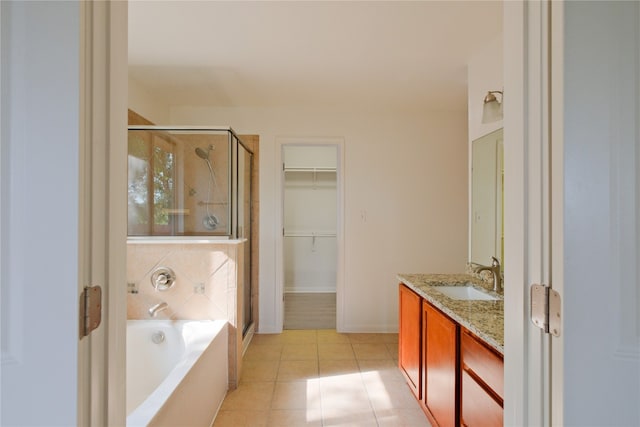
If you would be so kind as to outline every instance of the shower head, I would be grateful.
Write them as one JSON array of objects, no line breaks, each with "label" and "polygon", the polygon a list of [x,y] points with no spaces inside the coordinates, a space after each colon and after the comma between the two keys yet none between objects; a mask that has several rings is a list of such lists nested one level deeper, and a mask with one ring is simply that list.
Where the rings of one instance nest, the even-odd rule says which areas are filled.
[{"label": "shower head", "polygon": [[209,153],[211,149],[210,147],[208,151],[206,151],[199,147],[198,146],[195,150],[195,153],[201,158],[205,160],[208,160],[209,158]]}]

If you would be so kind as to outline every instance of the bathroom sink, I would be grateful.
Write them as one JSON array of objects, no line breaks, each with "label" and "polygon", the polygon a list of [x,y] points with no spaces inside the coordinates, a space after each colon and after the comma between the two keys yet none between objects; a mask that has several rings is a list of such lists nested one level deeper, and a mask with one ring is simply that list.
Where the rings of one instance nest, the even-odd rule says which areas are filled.
[{"label": "bathroom sink", "polygon": [[435,289],[450,298],[456,300],[499,300],[499,298],[479,290],[471,286],[439,286],[435,288]]}]

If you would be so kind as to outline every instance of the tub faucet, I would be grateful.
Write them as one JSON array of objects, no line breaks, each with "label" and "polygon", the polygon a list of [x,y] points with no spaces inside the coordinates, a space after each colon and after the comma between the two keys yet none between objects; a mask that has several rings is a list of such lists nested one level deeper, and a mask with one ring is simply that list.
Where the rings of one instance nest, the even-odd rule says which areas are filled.
[{"label": "tub faucet", "polygon": [[159,312],[167,309],[169,305],[165,302],[161,302],[157,304],[156,304],[150,308],[149,308],[148,312],[151,317],[155,317]]},{"label": "tub faucet", "polygon": [[475,267],[473,271],[476,273],[479,273],[483,271],[491,271],[493,278],[493,291],[498,292],[503,290],[501,268],[498,258],[491,256],[492,262],[491,266],[487,266],[479,265]]}]

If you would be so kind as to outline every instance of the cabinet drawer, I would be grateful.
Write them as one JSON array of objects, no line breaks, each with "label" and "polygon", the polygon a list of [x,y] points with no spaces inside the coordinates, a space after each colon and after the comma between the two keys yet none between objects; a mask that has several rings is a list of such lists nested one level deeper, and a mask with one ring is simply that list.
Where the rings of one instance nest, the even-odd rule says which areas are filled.
[{"label": "cabinet drawer", "polygon": [[502,399],[504,399],[504,376],[503,359],[499,354],[488,348],[474,337],[469,331],[463,329],[461,335],[461,360],[463,370],[471,370],[478,377]]},{"label": "cabinet drawer", "polygon": [[490,427],[494,426],[498,427],[503,425],[503,407],[479,385],[467,372],[463,371],[462,376],[461,416],[461,426],[475,427],[479,426],[486,427]]}]

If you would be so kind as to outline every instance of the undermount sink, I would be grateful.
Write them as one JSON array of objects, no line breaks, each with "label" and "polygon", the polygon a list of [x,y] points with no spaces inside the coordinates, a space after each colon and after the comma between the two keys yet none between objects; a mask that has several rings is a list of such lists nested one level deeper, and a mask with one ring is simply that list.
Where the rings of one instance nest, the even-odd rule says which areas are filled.
[{"label": "undermount sink", "polygon": [[435,289],[450,298],[456,300],[483,300],[488,301],[495,300],[499,300],[500,298],[494,296],[479,290],[471,286],[437,286]]}]

